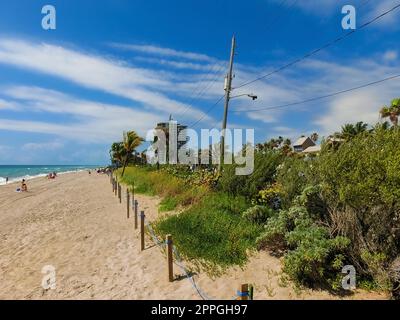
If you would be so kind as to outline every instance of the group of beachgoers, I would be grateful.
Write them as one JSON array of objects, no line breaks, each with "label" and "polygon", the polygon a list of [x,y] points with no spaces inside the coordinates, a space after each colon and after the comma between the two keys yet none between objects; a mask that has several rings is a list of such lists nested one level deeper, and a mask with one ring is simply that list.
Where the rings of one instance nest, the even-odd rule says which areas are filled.
[{"label": "group of beachgoers", "polygon": [[[22,179],[21,183],[21,187],[17,188],[16,191],[17,192],[27,192],[28,190],[27,184],[25,179]],[[47,179],[55,179],[57,177],[57,173],[56,172],[52,172],[47,175]],[[8,176],[6,179],[6,183],[8,183]]]},{"label": "group of beachgoers", "polygon": [[[24,178],[21,182],[21,186],[15,190],[17,191],[15,192],[27,192],[28,190],[27,184],[25,179]],[[95,172],[97,172],[99,174],[107,174],[111,171],[110,170],[109,168],[102,168],[100,169],[96,169]],[[56,178],[57,177],[57,173],[55,172],[52,172],[47,175],[47,179],[52,180]],[[6,177],[6,184],[8,184],[9,179],[10,178]],[[89,175],[91,174],[91,170],[88,170]]]}]

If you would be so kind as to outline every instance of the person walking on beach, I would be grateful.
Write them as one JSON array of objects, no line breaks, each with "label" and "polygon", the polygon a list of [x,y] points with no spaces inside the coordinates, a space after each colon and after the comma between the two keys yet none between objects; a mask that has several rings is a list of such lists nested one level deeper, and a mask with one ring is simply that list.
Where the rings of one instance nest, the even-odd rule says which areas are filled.
[{"label": "person walking on beach", "polygon": [[8,184],[8,182],[9,178],[7,176],[6,178],[6,184]]}]

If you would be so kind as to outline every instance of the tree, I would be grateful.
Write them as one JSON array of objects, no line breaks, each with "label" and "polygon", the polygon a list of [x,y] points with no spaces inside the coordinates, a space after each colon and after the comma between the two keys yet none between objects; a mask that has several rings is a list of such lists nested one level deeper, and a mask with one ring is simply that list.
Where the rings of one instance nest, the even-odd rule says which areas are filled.
[{"label": "tree", "polygon": [[313,133],[310,137],[310,138],[314,143],[318,141],[319,137],[318,133],[314,132],[316,133]]},{"label": "tree", "polygon": [[123,142],[114,142],[111,147],[109,152],[112,164],[116,164],[117,166],[121,165],[125,156],[125,150],[123,144]]},{"label": "tree", "polygon": [[355,124],[345,124],[342,128],[340,133],[335,133],[335,137],[338,138],[348,141],[352,139],[358,135],[367,131],[368,126],[369,125],[365,123],[361,121],[362,122],[358,122]]},{"label": "tree", "polygon": [[256,150],[261,151],[263,151],[281,149],[285,152],[292,148],[290,148],[291,143],[290,139],[285,139],[281,136],[280,135],[277,139],[273,138],[266,142],[262,143],[258,143],[256,146]]},{"label": "tree", "polygon": [[123,133],[123,146],[125,153],[123,168],[121,176],[123,177],[124,175],[125,169],[132,154],[136,149],[138,147],[139,147],[144,140],[143,138],[139,137],[135,131],[129,131]]},{"label": "tree", "polygon": [[365,123],[361,121],[359,122],[357,122],[354,126],[355,135],[356,135],[366,132],[368,127],[368,124]]},{"label": "tree", "polygon": [[399,118],[400,114],[400,98],[395,98],[397,99],[393,99],[390,106],[383,106],[381,110],[380,109],[380,114],[382,118],[389,118],[394,127],[398,127]]}]

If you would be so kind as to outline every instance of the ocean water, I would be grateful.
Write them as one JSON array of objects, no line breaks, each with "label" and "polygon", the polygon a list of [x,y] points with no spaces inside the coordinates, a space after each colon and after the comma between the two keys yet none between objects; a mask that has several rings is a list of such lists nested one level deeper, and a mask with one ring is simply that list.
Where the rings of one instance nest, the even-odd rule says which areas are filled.
[{"label": "ocean water", "polygon": [[79,171],[101,167],[102,166],[73,165],[0,165],[0,185],[5,185],[7,176],[9,179],[9,183],[19,181],[23,179],[27,180],[38,177],[45,176],[49,173],[54,172],[60,174]]}]

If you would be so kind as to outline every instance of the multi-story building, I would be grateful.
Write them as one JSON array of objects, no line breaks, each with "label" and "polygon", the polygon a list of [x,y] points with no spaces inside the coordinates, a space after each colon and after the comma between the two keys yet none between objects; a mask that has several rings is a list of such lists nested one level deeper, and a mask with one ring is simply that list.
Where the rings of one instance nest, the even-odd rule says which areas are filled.
[{"label": "multi-story building", "polygon": [[[165,147],[166,154],[165,158],[168,164],[169,160],[170,137],[174,137],[175,140],[176,138],[176,144],[177,148],[176,153],[183,148],[181,147],[186,148],[186,145],[185,145],[188,141],[188,137],[185,137],[185,140],[181,139],[178,140],[179,135],[183,130],[187,129],[187,126],[185,125],[180,124],[173,120],[171,116],[168,122],[166,122],[158,123],[156,127],[154,128],[157,130],[161,130],[165,133],[166,143],[166,149]],[[164,159],[164,157],[161,153],[159,156],[160,159]],[[156,136],[154,142],[156,142],[157,137]],[[179,141],[179,140],[183,140],[184,141]],[[172,132],[169,131],[172,130]]]}]

